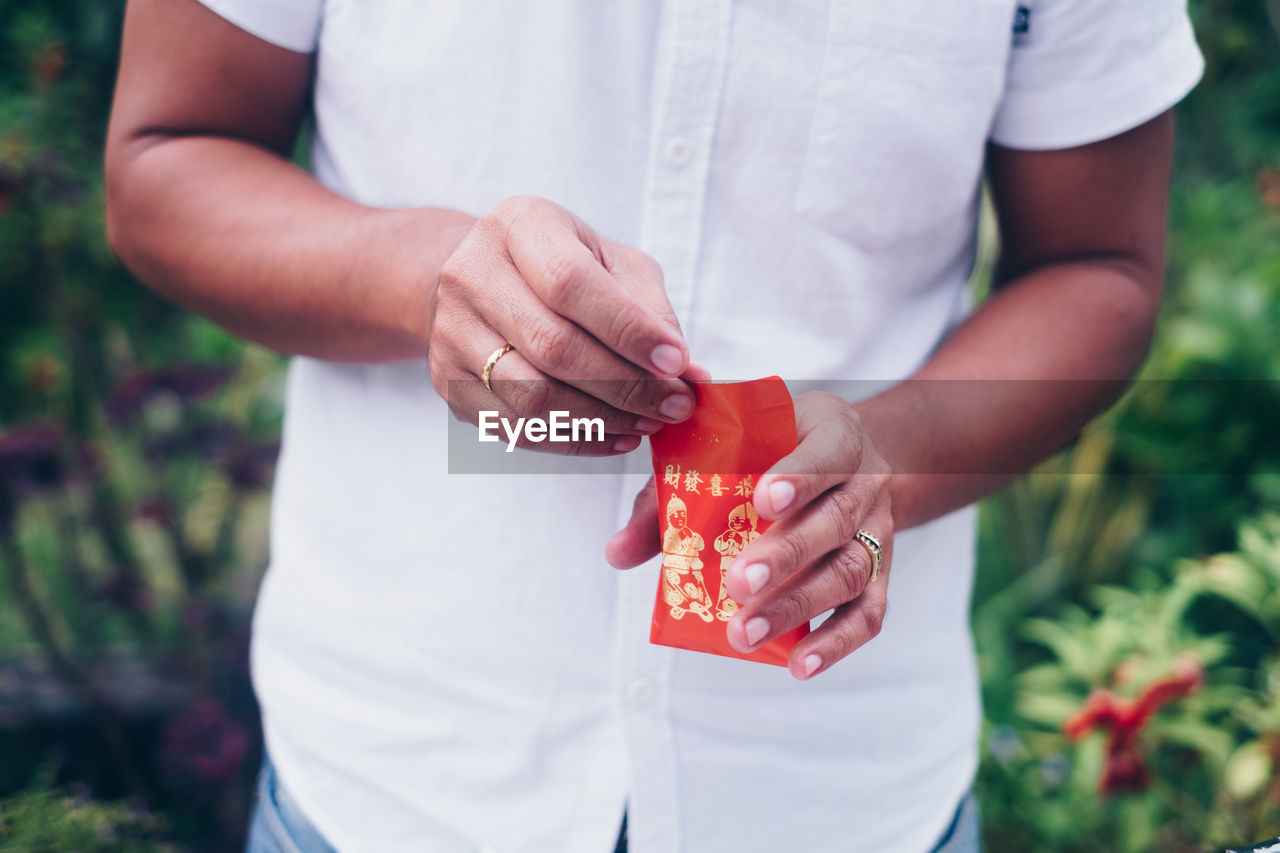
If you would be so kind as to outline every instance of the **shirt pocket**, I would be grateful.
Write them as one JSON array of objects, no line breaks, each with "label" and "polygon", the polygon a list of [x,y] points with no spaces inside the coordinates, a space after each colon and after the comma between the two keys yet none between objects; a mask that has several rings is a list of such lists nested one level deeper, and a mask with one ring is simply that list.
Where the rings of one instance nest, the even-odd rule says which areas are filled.
[{"label": "shirt pocket", "polygon": [[803,219],[864,249],[879,250],[910,238],[917,238],[969,210],[977,196],[989,131],[1004,88],[1015,11],[1014,0],[926,0],[901,5],[865,0],[831,0],[825,57],[807,146],[794,203],[795,212]]}]

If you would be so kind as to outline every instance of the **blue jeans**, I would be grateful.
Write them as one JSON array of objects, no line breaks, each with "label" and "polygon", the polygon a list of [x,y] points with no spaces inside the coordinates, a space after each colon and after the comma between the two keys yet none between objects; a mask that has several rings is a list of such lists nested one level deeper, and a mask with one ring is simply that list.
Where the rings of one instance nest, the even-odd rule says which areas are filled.
[{"label": "blue jeans", "polygon": [[980,853],[981,849],[980,817],[977,799],[971,790],[962,800],[949,826],[931,853]]},{"label": "blue jeans", "polygon": [[[254,808],[245,853],[336,853],[310,823],[281,785],[269,760],[265,760],[259,776]],[[970,792],[962,801],[944,835],[930,853],[979,853],[981,848],[978,809],[975,797]],[[619,840],[615,853],[626,853],[625,823],[622,836]]]},{"label": "blue jeans", "polygon": [[286,790],[280,785],[270,758],[265,758],[258,779],[257,788],[245,853],[336,853],[303,814]]}]

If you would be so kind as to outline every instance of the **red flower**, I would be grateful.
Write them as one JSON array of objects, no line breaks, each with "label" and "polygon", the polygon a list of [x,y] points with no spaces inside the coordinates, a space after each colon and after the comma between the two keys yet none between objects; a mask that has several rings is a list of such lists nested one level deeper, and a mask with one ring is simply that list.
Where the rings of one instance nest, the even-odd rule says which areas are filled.
[{"label": "red flower", "polygon": [[1176,662],[1174,675],[1150,684],[1136,699],[1120,698],[1107,689],[1094,690],[1082,708],[1064,723],[1064,733],[1074,740],[1096,729],[1108,729],[1107,760],[1100,786],[1101,794],[1144,790],[1150,783],[1149,773],[1138,748],[1137,736],[1164,704],[1198,690],[1203,682],[1203,669],[1192,655],[1182,655]]},{"label": "red flower", "polygon": [[244,728],[232,720],[220,704],[213,699],[206,698],[199,700],[167,721],[163,735],[164,755],[171,768],[182,776],[213,785],[222,785],[230,782],[240,768],[248,752],[249,738]]},{"label": "red flower", "polygon": [[66,64],[67,54],[65,46],[58,43],[53,43],[46,46],[37,57],[34,69],[37,76],[43,83],[50,84],[54,82],[61,76]]},{"label": "red flower", "polygon": [[1274,212],[1280,212],[1280,169],[1268,167],[1263,169],[1257,174],[1255,184],[1259,196],[1265,206]]}]

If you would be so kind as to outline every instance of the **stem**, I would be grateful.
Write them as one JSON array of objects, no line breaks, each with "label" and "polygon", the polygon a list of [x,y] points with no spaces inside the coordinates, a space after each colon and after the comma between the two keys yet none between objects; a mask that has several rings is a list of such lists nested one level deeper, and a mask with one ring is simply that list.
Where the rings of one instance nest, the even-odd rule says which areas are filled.
[{"label": "stem", "polygon": [[120,727],[117,713],[104,696],[93,679],[78,668],[59,642],[33,588],[23,555],[13,535],[0,535],[0,551],[7,567],[11,588],[30,631],[39,644],[50,665],[66,686],[89,707],[96,727],[126,785],[144,799],[153,800],[151,790],[128,748]]},{"label": "stem", "polygon": [[[93,678],[80,671],[59,642],[32,586],[23,555],[12,530],[0,530],[0,553],[7,565],[12,587],[32,635],[41,645],[54,671],[66,682],[66,686],[88,706],[99,734],[125,784],[140,797],[154,801],[151,789],[129,749],[115,712]],[[83,378],[101,373],[103,360],[89,357],[84,343],[91,338],[97,340],[97,329],[79,321],[79,312],[63,285],[63,277],[55,256],[47,251],[40,251],[37,262],[50,309],[71,344],[72,369],[70,427],[74,448],[68,463],[77,474],[84,474],[80,460],[85,447],[95,397]],[[96,484],[91,490],[94,519],[110,554],[121,555],[120,570],[137,574],[137,565],[119,531],[124,525],[111,511],[105,498],[109,493],[105,484]],[[41,210],[34,212],[38,223]],[[145,636],[150,633],[143,622]]]},{"label": "stem", "polygon": [[67,597],[72,602],[75,612],[68,617],[68,623],[73,626],[81,626],[82,651],[91,671],[95,670],[104,650],[104,640],[99,613],[89,598],[94,585],[83,563],[80,545],[80,527],[73,507],[69,506],[72,498],[65,492],[53,505],[54,522],[60,542],[62,562],[72,587]]},{"label": "stem", "polygon": [[[202,575],[206,574],[203,570],[200,557],[192,552],[185,540],[176,508],[172,513],[166,513],[161,523],[161,527],[170,545],[182,584],[182,598],[184,610],[201,604],[200,588]],[[204,691],[212,691],[213,687],[211,664],[210,643],[202,616],[187,620],[191,636],[190,647],[182,649],[194,672],[195,679]]]},{"label": "stem", "polygon": [[[138,567],[138,562],[132,548],[121,531],[126,530],[126,522],[119,510],[120,500],[110,483],[95,483],[89,490],[89,512],[90,520],[108,555],[115,568],[133,584],[139,588],[148,587]],[[154,641],[155,626],[141,613],[131,609],[127,611],[135,632],[142,641]]]},{"label": "stem", "polygon": [[[51,307],[70,344],[71,378],[70,398],[72,415],[69,419],[71,450],[66,461],[74,481],[88,483],[89,519],[115,568],[135,588],[146,588],[137,558],[123,531],[127,530],[127,521],[121,509],[122,501],[110,480],[93,478],[83,462],[89,451],[89,436],[100,408],[97,404],[104,397],[107,384],[104,371],[106,362],[96,326],[80,321],[79,312],[60,300],[51,300]],[[154,642],[155,627],[143,613],[128,607],[126,612],[135,634],[142,642]],[[59,275],[48,258],[43,258],[41,266],[53,293]]]},{"label": "stem", "polygon": [[233,565],[235,554],[235,534],[244,499],[241,493],[233,488],[219,526],[212,561],[213,565],[221,567],[225,570],[230,569]]},{"label": "stem", "polygon": [[15,537],[11,534],[0,535],[0,552],[8,569],[11,590],[31,634],[41,647],[50,664],[59,675],[73,685],[87,685],[88,680],[77,668],[57,637],[52,625],[36,595]]}]

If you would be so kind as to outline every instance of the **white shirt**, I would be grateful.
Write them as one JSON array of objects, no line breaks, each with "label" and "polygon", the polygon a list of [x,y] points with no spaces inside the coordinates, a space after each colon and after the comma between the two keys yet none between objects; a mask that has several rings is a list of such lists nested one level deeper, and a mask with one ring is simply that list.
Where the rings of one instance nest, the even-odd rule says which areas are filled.
[{"label": "white shirt", "polygon": [[[774,851],[920,853],[936,841],[973,778],[980,711],[968,620],[975,519],[968,509],[898,536],[883,634],[816,680],[802,684],[778,668],[648,644],[658,562],[621,574],[604,564],[603,544],[628,516],[641,476],[623,474],[620,462],[600,461],[601,476],[448,475],[446,407],[432,389],[424,362],[358,367],[295,358],[290,371],[284,446],[273,508],[272,560],[256,613],[253,668],[270,750],[285,786],[339,851],[526,851],[608,853],[627,804],[633,853]],[[599,0],[203,0],[249,32],[295,51],[318,51],[313,169],[324,185],[369,206],[444,206],[479,214],[514,193],[548,196],[608,235],[656,257],[693,354],[718,378],[899,379],[914,371],[965,313],[985,143],[1045,149],[1087,143],[1131,128],[1176,103],[1196,82],[1202,65],[1182,4],[1173,0],[1036,0],[1015,47],[1015,0],[672,0],[622,3]]]}]

